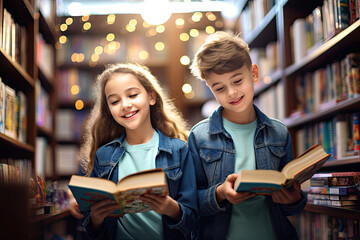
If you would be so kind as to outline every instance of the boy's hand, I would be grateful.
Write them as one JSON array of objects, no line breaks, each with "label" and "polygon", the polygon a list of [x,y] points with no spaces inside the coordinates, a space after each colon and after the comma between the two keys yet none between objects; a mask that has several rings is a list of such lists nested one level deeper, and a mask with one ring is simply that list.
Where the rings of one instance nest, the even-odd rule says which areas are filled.
[{"label": "boy's hand", "polygon": [[255,194],[248,192],[236,192],[234,189],[234,183],[239,174],[235,173],[230,175],[226,178],[225,182],[220,185],[216,188],[216,194],[217,202],[219,203],[226,199],[231,203],[234,204],[238,204],[242,202],[251,197],[255,196]]},{"label": "boy's hand", "polygon": [[97,203],[91,207],[91,213],[90,213],[93,229],[94,227],[95,232],[99,229],[105,218],[106,217],[113,212],[119,208],[118,203],[117,205],[116,201],[109,199],[105,199],[107,200],[103,200]]},{"label": "boy's hand", "polygon": [[277,203],[284,204],[292,204],[297,202],[301,197],[300,192],[301,188],[299,183],[295,182],[292,187],[294,189],[290,190],[285,188],[284,187],[279,190],[272,193],[272,200]]},{"label": "boy's hand", "polygon": [[175,222],[179,221],[180,215],[180,207],[178,203],[173,199],[169,196],[161,196],[154,194],[146,194],[142,196],[141,195],[141,200],[148,204],[153,210],[160,214],[164,214],[172,218]]}]

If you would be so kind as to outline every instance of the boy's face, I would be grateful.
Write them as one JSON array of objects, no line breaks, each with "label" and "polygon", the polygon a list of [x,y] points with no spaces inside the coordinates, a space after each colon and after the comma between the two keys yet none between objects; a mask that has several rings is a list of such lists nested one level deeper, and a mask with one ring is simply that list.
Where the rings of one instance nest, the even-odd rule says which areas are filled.
[{"label": "boy's face", "polygon": [[254,121],[256,116],[254,110],[253,106],[254,86],[254,82],[258,82],[258,69],[256,64],[253,64],[250,69],[245,65],[238,69],[231,72],[220,75],[215,73],[210,73],[206,79],[207,86],[210,88],[220,105],[224,108],[223,112],[223,116],[228,120],[237,123],[246,123]]}]

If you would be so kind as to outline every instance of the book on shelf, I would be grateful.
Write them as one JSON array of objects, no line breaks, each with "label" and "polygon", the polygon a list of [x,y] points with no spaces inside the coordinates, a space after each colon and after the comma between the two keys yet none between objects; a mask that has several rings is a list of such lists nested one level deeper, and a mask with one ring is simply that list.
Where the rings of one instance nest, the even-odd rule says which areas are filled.
[{"label": "book on shelf", "polygon": [[329,158],[331,154],[326,153],[321,145],[317,144],[308,149],[301,155],[285,165],[281,172],[274,170],[241,170],[234,184],[234,189],[239,192],[242,191],[247,191],[259,194],[270,194],[274,191],[281,189],[283,187],[290,188],[294,182],[302,183],[312,177],[314,173],[318,171],[321,167]]},{"label": "book on shelf", "polygon": [[156,194],[163,196],[168,195],[168,191],[165,174],[163,170],[158,168],[138,172],[127,176],[126,176],[115,183],[110,180],[92,177],[79,176],[75,175],[72,176],[68,185],[71,191],[80,207],[81,212],[85,212],[90,209],[92,205],[102,200],[109,199],[115,200],[119,204],[119,209],[115,211],[110,215],[115,216],[121,216],[127,213],[134,213],[148,211],[153,209],[141,200],[140,201],[140,196],[147,193]]},{"label": "book on shelf", "polygon": [[360,183],[360,172],[329,172],[327,173],[317,173],[313,175],[310,179],[310,186],[324,186],[328,187],[341,186],[353,186]]},{"label": "book on shelf", "polygon": [[351,201],[357,200],[355,201],[359,200],[359,198],[357,194],[342,195],[328,194],[309,193],[308,194],[307,192],[307,197],[308,201],[316,199],[329,200],[334,200],[338,201],[341,200],[353,200]]},{"label": "book on shelf", "polygon": [[330,200],[316,199],[312,200],[314,201],[308,202],[315,205],[332,206],[340,207],[347,206],[359,206],[359,201],[357,200]]},{"label": "book on shelf", "polygon": [[2,79],[0,76],[0,133],[4,133],[5,117],[5,85],[2,81]]},{"label": "book on shelf", "polygon": [[328,187],[316,187],[310,186],[309,188],[305,190],[305,192],[312,193],[322,194],[341,195],[347,195],[356,193],[356,188],[353,186],[346,186]]}]

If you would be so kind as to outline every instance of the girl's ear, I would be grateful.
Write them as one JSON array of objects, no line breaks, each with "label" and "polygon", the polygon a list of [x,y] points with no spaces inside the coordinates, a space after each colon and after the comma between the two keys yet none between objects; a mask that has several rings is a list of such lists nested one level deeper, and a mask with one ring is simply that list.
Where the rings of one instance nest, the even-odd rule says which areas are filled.
[{"label": "girl's ear", "polygon": [[152,93],[149,93],[149,102],[151,106],[155,105],[156,101],[156,94],[154,92],[150,92]]}]

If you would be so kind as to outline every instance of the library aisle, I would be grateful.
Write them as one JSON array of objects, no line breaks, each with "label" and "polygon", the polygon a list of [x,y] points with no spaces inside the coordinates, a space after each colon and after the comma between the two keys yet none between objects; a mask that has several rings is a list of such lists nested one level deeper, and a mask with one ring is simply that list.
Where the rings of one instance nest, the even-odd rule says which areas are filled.
[{"label": "library aisle", "polygon": [[[307,205],[302,213],[290,218],[297,231],[299,239],[360,239],[360,233],[360,119],[360,0],[316,0],[304,2],[300,0],[179,1],[170,1],[168,5],[177,10],[168,14],[168,20],[151,24],[140,13],[134,13],[143,1],[101,1],[104,7],[94,6],[94,1],[46,0],[0,0],[0,193],[0,239],[85,239],[85,233],[79,222],[69,211],[68,183],[72,175],[81,174],[79,151],[84,141],[84,125],[93,106],[93,86],[97,76],[111,63],[129,61],[142,63],[148,67],[187,120],[190,127],[208,116],[218,105],[205,83],[194,78],[189,69],[195,53],[209,35],[217,31],[227,31],[239,34],[249,44],[252,61],[258,65],[260,70],[260,80],[255,86],[254,103],[268,116],[282,121],[290,131],[295,157],[315,144],[320,144],[331,157],[312,178],[301,185],[307,197]],[[73,13],[74,7],[88,12]],[[198,6],[190,10],[189,6]]]}]

